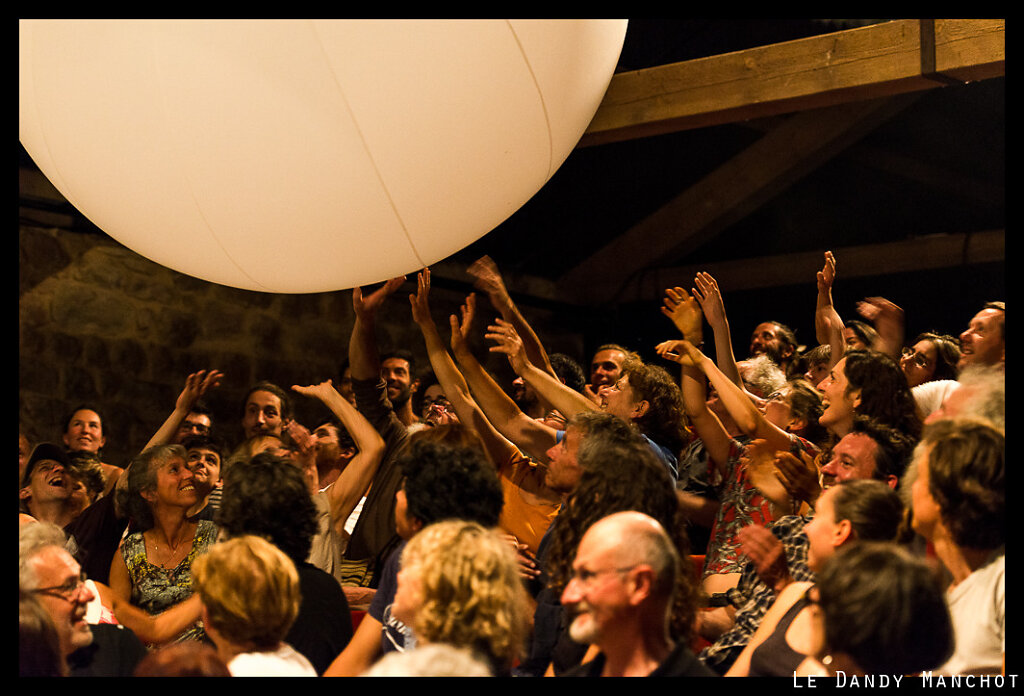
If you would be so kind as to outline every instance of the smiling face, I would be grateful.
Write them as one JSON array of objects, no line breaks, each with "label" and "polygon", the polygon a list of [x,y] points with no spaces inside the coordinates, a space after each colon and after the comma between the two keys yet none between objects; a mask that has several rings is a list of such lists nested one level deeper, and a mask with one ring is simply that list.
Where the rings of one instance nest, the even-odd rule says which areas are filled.
[{"label": "smiling face", "polygon": [[623,375],[611,386],[605,386],[598,392],[600,408],[610,414],[615,415],[627,421],[631,421],[639,416],[638,409],[639,400],[629,382],[628,375]]},{"label": "smiling face", "polygon": [[20,498],[30,500],[37,504],[66,501],[71,497],[74,489],[74,480],[66,471],[64,466],[58,461],[43,459],[34,465],[27,485],[20,490]]},{"label": "smiling face", "polygon": [[1002,363],[1005,359],[1004,312],[994,308],[987,308],[975,315],[970,322],[968,328],[960,335],[961,347],[961,357],[958,363],[958,368],[962,370],[966,366],[974,364],[994,365]]},{"label": "smiling face", "polygon": [[160,505],[189,508],[199,500],[199,492],[196,487],[195,478],[186,461],[179,457],[172,457],[157,468],[156,485],[152,490],[142,492],[143,497],[153,505]]},{"label": "smiling face", "polygon": [[779,363],[792,357],[793,349],[781,337],[780,326],[769,322],[765,322],[758,325],[752,334],[749,349],[750,358],[764,353],[774,362]]},{"label": "smiling face", "polygon": [[835,434],[842,436],[849,433],[852,429],[856,406],[859,404],[859,390],[849,390],[849,384],[845,375],[845,368],[846,358],[842,358],[831,370],[828,377],[818,384],[817,389],[822,393],[824,410],[819,420],[820,424]]},{"label": "smiling face", "polygon": [[105,439],[103,435],[101,418],[96,412],[88,409],[80,409],[73,414],[67,425],[63,440],[67,447],[74,452],[82,452],[97,453],[105,444]]},{"label": "smiling face", "polygon": [[561,601],[573,617],[568,631],[574,641],[584,644],[599,644],[618,624],[618,618],[632,609],[627,583],[627,574],[631,569],[623,563],[617,537],[610,539],[588,531],[581,540],[573,565],[573,576],[562,592]]},{"label": "smiling face", "polygon": [[53,620],[56,627],[62,651],[65,657],[76,650],[91,644],[93,637],[91,629],[85,618],[87,605],[95,596],[81,580],[81,567],[64,548],[53,546],[43,549],[33,556],[30,562],[36,577],[36,589],[49,588],[42,591],[35,591],[36,595]]},{"label": "smiling face", "polygon": [[205,495],[214,489],[221,480],[221,463],[219,454],[214,450],[202,447],[196,447],[188,450],[187,455],[187,462],[194,478],[195,484],[201,495]]},{"label": "smiling face", "polygon": [[386,385],[388,399],[396,406],[404,404],[408,401],[411,395],[412,381],[409,362],[402,358],[391,357],[386,359],[381,362],[380,374]]},{"label": "smiling face", "polygon": [[278,396],[268,391],[258,390],[251,393],[247,400],[242,423],[243,429],[247,438],[263,435],[272,435],[280,437],[283,424],[281,402]]},{"label": "smiling face", "polygon": [[928,340],[920,340],[912,348],[904,352],[900,360],[900,367],[907,379],[908,386],[913,387],[931,380],[935,372],[938,357],[938,353],[935,344]]},{"label": "smiling face", "polygon": [[871,437],[863,433],[851,432],[845,436],[833,447],[831,459],[821,468],[822,487],[826,489],[841,481],[853,479],[869,479],[874,477],[876,466],[876,457],[878,450],[878,445]]},{"label": "smiling face", "polygon": [[596,392],[600,387],[613,385],[621,376],[622,366],[627,356],[623,351],[614,349],[606,349],[596,352],[592,360],[590,384]]}]

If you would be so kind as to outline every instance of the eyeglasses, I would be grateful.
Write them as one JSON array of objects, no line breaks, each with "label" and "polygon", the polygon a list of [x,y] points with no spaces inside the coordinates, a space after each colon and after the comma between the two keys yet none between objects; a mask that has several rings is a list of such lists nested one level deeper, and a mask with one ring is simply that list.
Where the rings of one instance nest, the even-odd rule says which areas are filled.
[{"label": "eyeglasses", "polygon": [[87,575],[83,569],[78,577],[70,579],[61,585],[34,589],[33,593],[59,597],[69,602],[74,601],[81,589],[85,584],[87,580]]},{"label": "eyeglasses", "polygon": [[590,585],[598,576],[609,573],[618,573],[629,572],[638,566],[610,568],[593,571],[581,568],[573,569],[571,579],[576,581],[585,587]]}]

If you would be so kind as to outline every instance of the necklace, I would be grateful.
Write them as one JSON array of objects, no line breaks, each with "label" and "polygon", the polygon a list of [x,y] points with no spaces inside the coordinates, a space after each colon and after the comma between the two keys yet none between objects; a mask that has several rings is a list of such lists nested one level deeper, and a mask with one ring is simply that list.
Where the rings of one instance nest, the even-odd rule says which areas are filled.
[{"label": "necklace", "polygon": [[176,567],[180,559],[181,551],[190,549],[192,544],[185,544],[185,540],[183,539],[174,544],[169,543],[163,546],[163,550],[161,550],[161,545],[157,543],[155,533],[151,538],[153,549],[153,559],[160,568],[165,569]]}]

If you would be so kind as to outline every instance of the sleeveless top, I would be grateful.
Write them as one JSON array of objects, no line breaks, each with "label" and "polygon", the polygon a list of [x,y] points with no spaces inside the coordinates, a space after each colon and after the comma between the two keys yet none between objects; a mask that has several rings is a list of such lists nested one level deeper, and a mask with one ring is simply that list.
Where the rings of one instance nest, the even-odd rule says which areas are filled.
[{"label": "sleeveless top", "polygon": [[[126,537],[122,546],[122,554],[127,567],[132,587],[131,602],[151,615],[159,613],[187,599],[192,593],[191,567],[194,560],[208,549],[216,540],[218,530],[214,523],[206,520],[200,520],[188,555],[175,568],[165,569],[151,563],[147,560],[145,543],[142,532],[133,533]],[[175,638],[174,642],[185,640],[201,640],[206,636],[202,624],[198,622]]]},{"label": "sleeveless top", "polygon": [[796,669],[807,656],[794,650],[788,643],[785,636],[788,629],[797,615],[808,605],[809,601],[805,593],[782,617],[772,633],[751,653],[749,671],[748,676],[789,676],[795,673]]}]

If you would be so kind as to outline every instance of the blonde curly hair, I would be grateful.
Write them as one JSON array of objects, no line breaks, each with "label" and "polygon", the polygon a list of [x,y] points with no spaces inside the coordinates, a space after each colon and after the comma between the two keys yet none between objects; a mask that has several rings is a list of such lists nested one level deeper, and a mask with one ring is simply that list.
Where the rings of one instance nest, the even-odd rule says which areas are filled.
[{"label": "blonde curly hair", "polygon": [[497,674],[507,673],[522,653],[529,620],[526,597],[513,547],[495,532],[477,523],[459,520],[446,520],[429,525],[410,539],[402,553],[401,561],[403,570],[407,569],[419,577],[422,601],[411,624],[418,641],[426,643],[442,643],[473,650],[489,660]]}]

